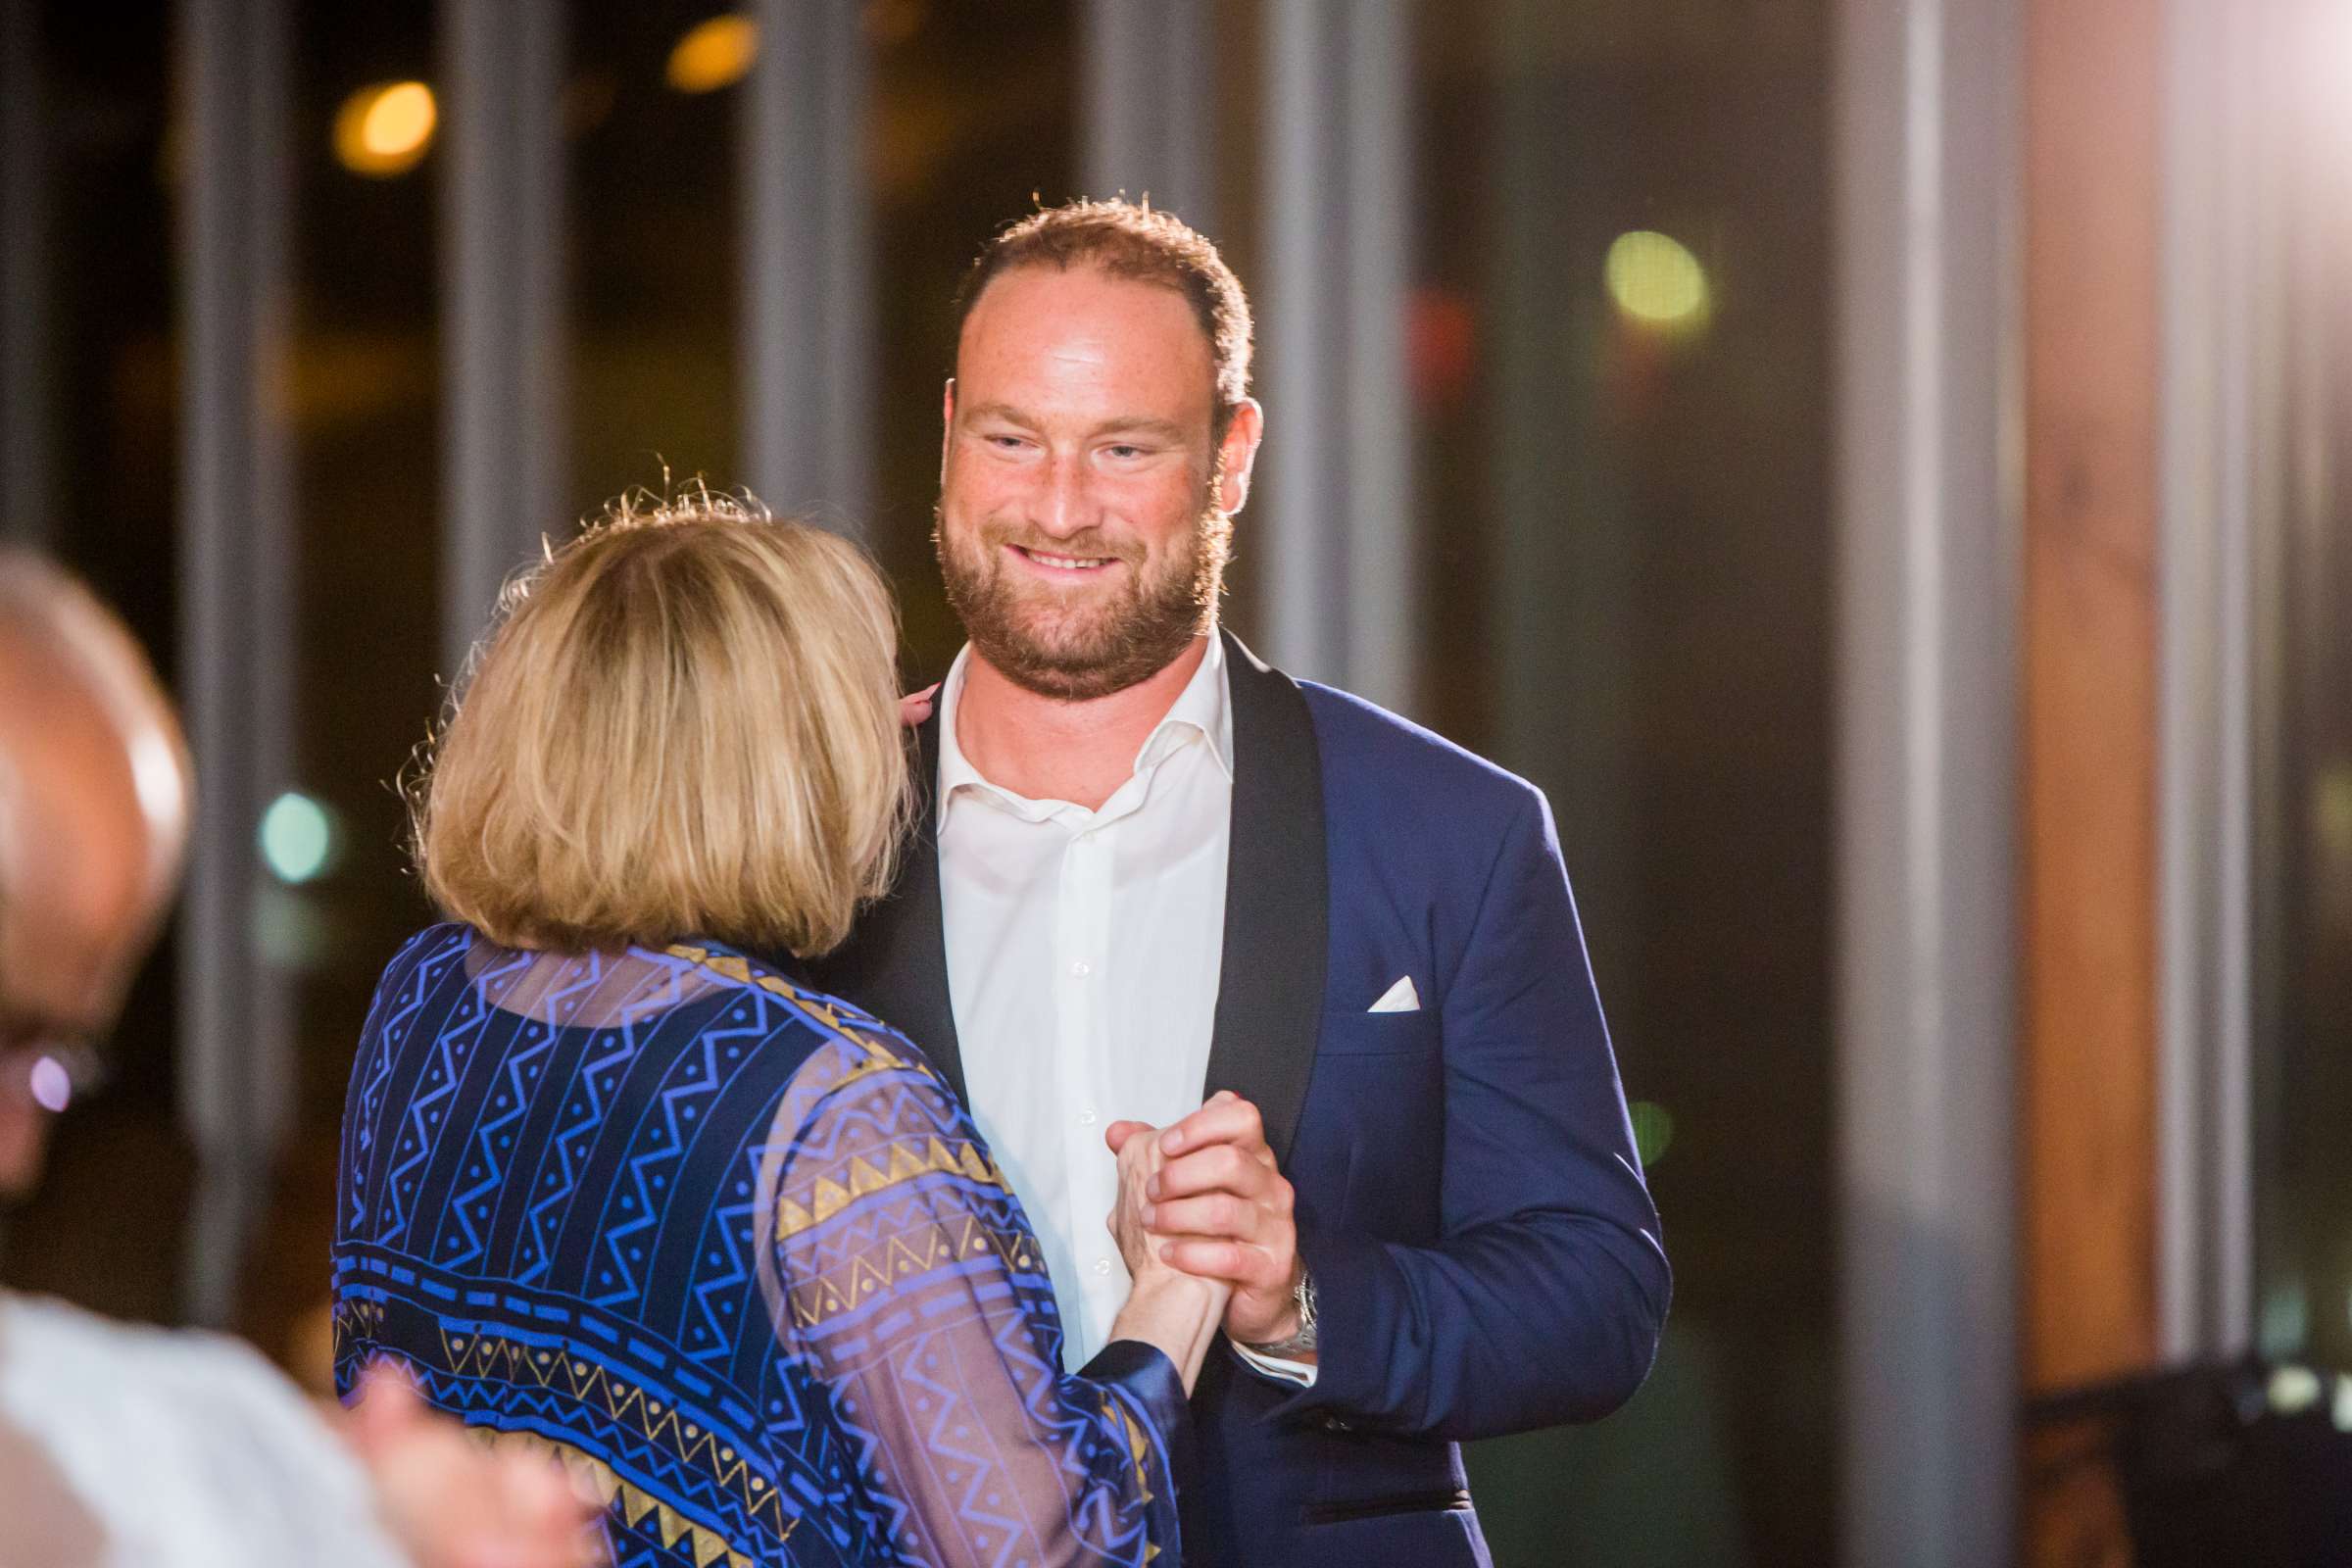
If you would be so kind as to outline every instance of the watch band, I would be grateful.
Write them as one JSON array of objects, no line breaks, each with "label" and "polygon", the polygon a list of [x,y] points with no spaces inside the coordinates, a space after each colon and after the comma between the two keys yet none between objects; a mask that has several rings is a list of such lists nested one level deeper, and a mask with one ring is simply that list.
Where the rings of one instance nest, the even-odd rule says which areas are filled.
[{"label": "watch band", "polygon": [[1297,1330],[1291,1335],[1278,1341],[1249,1345],[1248,1348],[1262,1356],[1285,1357],[1318,1349],[1317,1298],[1311,1275],[1302,1268],[1298,1282],[1294,1292],[1294,1300],[1298,1320]]}]

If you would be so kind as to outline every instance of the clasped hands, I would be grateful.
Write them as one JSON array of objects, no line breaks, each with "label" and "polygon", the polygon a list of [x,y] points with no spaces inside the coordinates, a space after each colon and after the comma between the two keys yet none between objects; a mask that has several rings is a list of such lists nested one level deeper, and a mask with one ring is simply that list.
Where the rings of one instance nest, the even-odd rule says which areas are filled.
[{"label": "clasped hands", "polygon": [[[1219,1091],[1197,1110],[1164,1130],[1132,1120],[1113,1121],[1104,1140],[1120,1163],[1121,1193],[1106,1225],[1118,1242],[1132,1276],[1140,1280],[1152,1260],[1230,1290],[1222,1325],[1229,1339],[1244,1345],[1273,1344],[1298,1332],[1297,1294],[1302,1270],[1297,1251],[1293,1187],[1277,1168],[1256,1105],[1229,1091]],[[901,721],[911,728],[930,719],[939,686],[935,684],[901,699]]]},{"label": "clasped hands", "polygon": [[1134,1273],[1138,1247],[1178,1271],[1230,1288],[1222,1324],[1228,1338],[1241,1345],[1272,1344],[1298,1333],[1297,1291],[1300,1278],[1292,1185],[1279,1171],[1255,1105],[1229,1091],[1219,1091],[1199,1109],[1163,1130],[1126,1119],[1108,1126],[1104,1141],[1119,1160],[1122,1193],[1109,1222]]}]

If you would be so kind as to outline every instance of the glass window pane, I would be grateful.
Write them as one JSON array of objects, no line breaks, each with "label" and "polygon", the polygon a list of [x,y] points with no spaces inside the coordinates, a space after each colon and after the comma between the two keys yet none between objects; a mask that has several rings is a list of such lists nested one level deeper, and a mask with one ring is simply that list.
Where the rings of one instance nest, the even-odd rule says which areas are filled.
[{"label": "glass window pane", "polygon": [[569,59],[564,91],[571,415],[564,497],[570,515],[586,515],[625,491],[705,477],[715,486],[740,486],[737,269],[740,263],[739,121],[745,111],[742,78],[756,56],[757,37],[735,13],[711,4],[665,0],[645,6],[569,5]]},{"label": "glass window pane", "polygon": [[2259,269],[2246,284],[2254,292],[2257,451],[2270,460],[2247,480],[2262,499],[2253,543],[2254,693],[2252,939],[2257,1348],[2266,1355],[2339,1371],[2352,1367],[2352,1140],[2345,1137],[2343,1108],[2352,1099],[2352,497],[2339,478],[2352,434],[2352,196],[2343,152],[2352,123],[2342,105],[2340,62],[2352,29],[2339,7],[2305,2],[2272,14],[2260,68],[2271,82],[2257,119],[2270,149],[2243,243]]},{"label": "glass window pane", "polygon": [[[122,613],[170,685],[176,684],[175,514],[179,387],[173,276],[175,148],[168,118],[169,44],[164,27],[124,27],[105,9],[52,4],[33,7],[48,222],[42,350],[50,398],[48,512],[29,530]],[[177,1251],[153,1240],[177,1235],[188,1158],[177,1129],[174,1072],[176,932],[169,931],[135,982],[112,1041],[114,1078],[105,1094],[74,1109],[52,1142],[41,1188],[7,1216],[6,1281],[12,1288],[54,1294],[151,1320],[176,1317]],[[124,1170],[151,1172],[153,1182],[124,1184]],[[93,1227],[96,1212],[118,1222]]]},{"label": "glass window pane", "polygon": [[1076,195],[1074,7],[1043,0],[1010,0],[986,7],[900,2],[868,8],[875,61],[869,109],[879,364],[876,381],[878,484],[868,539],[902,593],[909,675],[926,682],[943,674],[963,639],[942,593],[929,536],[939,483],[942,394],[954,361],[952,298],[964,270],[990,233],[1032,209]]},{"label": "glass window pane", "polygon": [[1420,8],[1411,372],[1418,418],[1426,704],[1435,727],[1536,780],[1551,797],[1676,1271],[1676,1301],[1656,1373],[1626,1411],[1599,1426],[1482,1446],[1472,1463],[1498,1563],[1780,1563],[1833,1558],[1830,956],[1827,14],[1823,5],[1577,4]]},{"label": "glass window pane", "polygon": [[292,754],[252,830],[264,868],[250,937],[292,987],[298,1090],[290,1138],[244,1283],[241,1325],[270,1354],[288,1355],[294,1327],[326,1299],[316,1263],[330,1232],[340,1116],[357,1031],[386,957],[430,915],[404,859],[405,810],[395,785],[437,704],[440,414],[437,232],[442,105],[429,13],[305,1],[287,6],[292,44],[282,157],[291,182],[284,360],[267,370],[282,383],[292,505]]}]

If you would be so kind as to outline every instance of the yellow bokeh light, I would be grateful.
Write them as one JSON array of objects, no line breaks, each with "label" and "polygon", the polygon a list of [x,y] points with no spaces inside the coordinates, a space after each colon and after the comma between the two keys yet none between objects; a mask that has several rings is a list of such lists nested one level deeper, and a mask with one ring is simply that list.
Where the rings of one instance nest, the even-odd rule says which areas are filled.
[{"label": "yellow bokeh light", "polygon": [[1690,251],[1673,238],[1654,231],[1639,230],[1620,235],[1610,246],[1605,263],[1605,282],[1619,309],[1634,319],[1652,326],[1689,330],[1704,324],[1709,309],[1709,286],[1704,270]]},{"label": "yellow bokeh light", "polygon": [[688,93],[704,93],[730,86],[744,77],[756,62],[759,46],[759,27],[752,19],[739,15],[724,15],[708,20],[689,30],[673,49],[667,63],[666,79],[671,88]]},{"label": "yellow bokeh light", "polygon": [[351,172],[374,177],[393,177],[415,167],[429,148],[437,126],[437,105],[431,89],[419,80],[380,83],[355,91],[345,102],[336,117],[333,137],[337,159]]}]

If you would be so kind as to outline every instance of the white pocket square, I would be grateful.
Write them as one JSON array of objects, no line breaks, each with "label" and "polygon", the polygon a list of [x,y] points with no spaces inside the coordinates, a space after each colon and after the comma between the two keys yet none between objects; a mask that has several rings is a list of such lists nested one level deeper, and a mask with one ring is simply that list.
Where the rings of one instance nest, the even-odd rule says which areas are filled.
[{"label": "white pocket square", "polygon": [[1419,1011],[1421,1005],[1417,991],[1410,976],[1406,975],[1398,978],[1367,1010],[1372,1013]]}]

